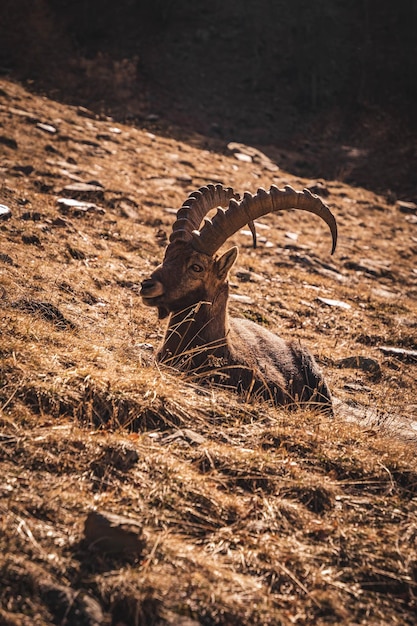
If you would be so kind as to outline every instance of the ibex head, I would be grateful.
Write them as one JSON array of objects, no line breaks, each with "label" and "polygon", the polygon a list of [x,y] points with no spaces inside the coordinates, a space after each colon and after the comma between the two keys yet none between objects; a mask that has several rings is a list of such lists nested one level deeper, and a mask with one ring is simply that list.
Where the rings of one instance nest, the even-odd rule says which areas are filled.
[{"label": "ibex head", "polygon": [[[245,193],[243,199],[230,188],[224,188],[221,184],[204,187],[192,193],[178,212],[163,262],[150,277],[142,282],[141,296],[145,305],[158,308],[159,318],[165,318],[171,313],[175,313],[200,302],[213,302],[222,291],[222,286],[226,284],[229,271],[236,259],[238,251],[236,247],[232,247],[219,258],[215,257],[216,253],[226,240],[246,224],[250,225],[256,247],[256,235],[254,225],[254,220],[269,213],[292,208],[296,208],[316,214],[327,223],[331,231],[333,241],[332,254],[336,246],[337,230],[335,218],[321,199],[308,191],[298,192],[288,186],[282,189],[272,186],[268,192],[260,188],[255,195]],[[209,211],[218,206],[218,210],[212,221],[206,218]],[[200,229],[203,219],[205,225]]]}]

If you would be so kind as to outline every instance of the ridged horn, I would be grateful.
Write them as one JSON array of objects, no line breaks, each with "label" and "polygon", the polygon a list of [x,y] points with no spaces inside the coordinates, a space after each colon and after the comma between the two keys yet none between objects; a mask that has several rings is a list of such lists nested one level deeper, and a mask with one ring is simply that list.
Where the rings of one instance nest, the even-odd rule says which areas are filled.
[{"label": "ridged horn", "polygon": [[199,229],[204,218],[211,209],[218,207],[227,207],[232,198],[240,198],[231,187],[226,188],[219,184],[216,185],[210,184],[191,193],[177,213],[175,222],[172,228],[172,232],[170,236],[170,242],[179,241],[188,242],[192,237],[192,232]]},{"label": "ridged horn", "polygon": [[272,212],[290,209],[298,209],[310,212],[322,218],[330,228],[332,239],[332,255],[336,247],[337,239],[337,226],[335,218],[329,209],[319,196],[313,194],[307,189],[298,192],[288,185],[283,190],[273,185],[268,192],[261,187],[255,195],[245,192],[243,199],[239,202],[232,198],[226,211],[220,207],[212,220],[206,220],[204,225],[200,232],[196,230],[192,233],[193,241],[192,245],[197,250],[211,256],[220,248],[227,239],[243,227],[258,218]]}]

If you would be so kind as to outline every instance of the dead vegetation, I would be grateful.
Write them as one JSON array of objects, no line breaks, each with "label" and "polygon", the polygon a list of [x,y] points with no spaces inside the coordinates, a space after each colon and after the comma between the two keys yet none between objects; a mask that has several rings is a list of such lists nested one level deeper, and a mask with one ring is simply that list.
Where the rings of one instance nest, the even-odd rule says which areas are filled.
[{"label": "dead vegetation", "polygon": [[[220,182],[255,191],[260,185],[317,185],[317,181],[297,179],[287,173],[214,151],[197,135],[183,143],[50,101],[27,93],[19,86],[2,80],[0,87],[1,203],[11,208],[12,217],[0,221],[0,377],[0,525],[0,621],[6,625],[83,624],[183,624],[411,624],[416,621],[417,549],[417,467],[415,451],[415,374],[417,277],[414,258],[417,250],[416,217],[380,196],[333,181],[321,181],[340,227],[340,249],[330,263],[327,243],[316,235],[321,226],[292,213],[262,219],[259,250],[251,251],[251,237],[243,232],[235,236],[242,252],[232,282],[232,305],[236,311],[289,337],[294,331],[319,359],[338,401],[335,420],[308,412],[290,414],[263,403],[246,404],[230,393],[198,387],[154,363],[152,350],[160,341],[163,330],[139,301],[139,283],[160,262],[174,208],[179,207],[188,191],[206,182]],[[84,524],[91,509],[130,518],[142,532],[138,552],[117,554],[95,549],[84,540]],[[383,353],[381,346],[405,349],[409,353]],[[57,202],[59,198],[78,199],[78,204]]]}]

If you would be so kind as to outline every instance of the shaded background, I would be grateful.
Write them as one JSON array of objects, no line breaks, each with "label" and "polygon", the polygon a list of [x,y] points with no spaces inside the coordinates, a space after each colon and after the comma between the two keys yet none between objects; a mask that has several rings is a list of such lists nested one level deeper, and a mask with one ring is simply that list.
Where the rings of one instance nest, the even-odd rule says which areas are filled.
[{"label": "shaded background", "polygon": [[302,176],[338,178],[408,199],[417,199],[417,0],[315,0],[213,0],[209,3],[198,0],[117,0],[2,0],[0,8],[0,70],[58,99],[112,114],[115,118],[153,127],[156,131],[188,137],[200,132],[209,147],[222,150],[228,141],[240,141],[263,148],[279,164]]}]

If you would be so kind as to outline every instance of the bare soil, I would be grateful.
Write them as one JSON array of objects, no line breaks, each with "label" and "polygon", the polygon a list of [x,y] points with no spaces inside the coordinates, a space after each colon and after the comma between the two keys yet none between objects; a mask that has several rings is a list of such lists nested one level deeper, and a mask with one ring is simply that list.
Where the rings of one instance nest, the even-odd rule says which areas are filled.
[{"label": "bare soil", "polygon": [[[159,134],[156,128],[138,128],[30,93],[17,83],[0,80],[0,203],[11,210],[0,216],[0,408],[0,622],[8,625],[81,624],[171,624],[189,626],[200,624],[414,624],[416,620],[417,550],[416,372],[417,212],[414,204],[396,203],[363,187],[352,187],[339,180],[302,178],[281,168],[291,155],[264,155],[249,146],[228,147],[191,131]],[[246,403],[231,393],[197,386],[155,363],[153,353],[164,333],[154,314],[140,304],[140,283],[161,260],[176,210],[191,191],[205,184],[220,182],[241,192],[277,184],[311,188],[322,195],[337,217],[340,236],[336,254],[330,258],[331,236],[315,217],[293,212],[265,217],[258,226],[259,246],[255,251],[245,230],[233,237],[241,252],[232,279],[231,313],[248,317],[287,337],[299,337],[320,361],[335,395],[335,419],[306,412],[288,413],[264,403]],[[136,530],[129,531],[135,550],[110,553],[85,538],[85,522],[93,510],[128,517]]]}]

